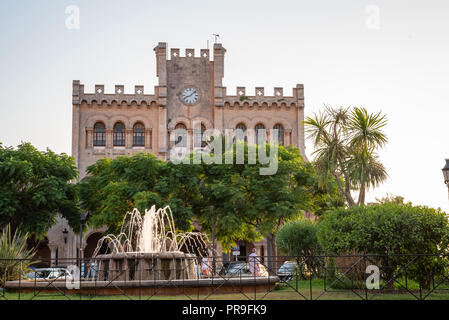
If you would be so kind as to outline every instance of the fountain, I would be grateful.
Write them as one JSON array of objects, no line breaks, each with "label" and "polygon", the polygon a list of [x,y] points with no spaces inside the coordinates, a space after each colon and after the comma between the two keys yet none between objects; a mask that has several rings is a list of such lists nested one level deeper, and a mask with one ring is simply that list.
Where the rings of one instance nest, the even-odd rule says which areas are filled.
[{"label": "fountain", "polygon": [[[119,280],[127,281],[131,280],[166,280],[193,279],[198,276],[195,272],[197,257],[190,249],[194,247],[201,258],[208,250],[208,240],[206,235],[198,232],[180,233],[176,232],[173,216],[169,206],[156,210],[155,205],[149,210],[145,210],[143,217],[139,211],[135,209],[125,215],[119,235],[107,235],[100,239],[92,257],[98,262],[98,279],[106,281]],[[110,253],[106,254],[97,254],[106,242]],[[181,248],[187,251],[182,253]]]},{"label": "fountain", "polygon": [[[279,278],[275,276],[255,276],[247,277],[228,275],[221,275],[217,272],[212,272],[204,276],[199,274],[199,270],[195,267],[205,255],[211,256],[213,252],[210,247],[210,242],[205,234],[197,232],[181,233],[176,232],[173,216],[171,210],[168,206],[157,210],[154,205],[150,210],[145,210],[143,217],[137,209],[127,213],[123,219],[121,231],[118,235],[107,235],[100,239],[94,252],[92,261],[96,262],[95,275],[75,281],[70,279],[40,280],[29,280],[7,281],[4,288],[11,292],[56,292],[60,293],[71,292],[92,296],[107,295],[147,296],[162,295],[207,295],[218,293],[241,293],[268,292],[272,290]],[[218,271],[221,259],[215,259]],[[108,253],[100,253],[102,248],[107,248]]]}]

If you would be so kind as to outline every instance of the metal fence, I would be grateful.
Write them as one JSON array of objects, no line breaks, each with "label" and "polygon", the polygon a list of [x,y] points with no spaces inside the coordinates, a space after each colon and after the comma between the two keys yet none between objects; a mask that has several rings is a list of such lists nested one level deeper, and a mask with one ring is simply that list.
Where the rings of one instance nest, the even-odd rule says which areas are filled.
[{"label": "metal fence", "polygon": [[69,299],[129,299],[133,300],[168,299],[189,299],[193,300],[222,299],[274,300],[279,299],[291,299],[310,300],[329,299],[333,300],[348,299],[372,300],[377,299],[449,299],[449,255],[358,255],[288,256],[240,257],[239,261],[228,261],[221,258],[192,259],[180,261],[173,260],[143,259],[131,254],[125,259],[112,259],[106,263],[95,260],[65,259],[39,261],[40,266],[47,264],[49,268],[33,268],[34,262],[27,260],[0,259],[0,300]]}]

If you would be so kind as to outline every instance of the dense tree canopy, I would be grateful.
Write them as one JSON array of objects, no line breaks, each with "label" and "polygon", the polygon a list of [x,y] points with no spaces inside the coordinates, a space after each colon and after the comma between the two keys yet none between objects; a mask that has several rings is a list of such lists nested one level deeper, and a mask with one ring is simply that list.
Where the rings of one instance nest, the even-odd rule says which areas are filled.
[{"label": "dense tree canopy", "polygon": [[[254,240],[270,236],[274,246],[274,234],[284,221],[296,218],[306,210],[324,212],[335,205],[342,204],[341,197],[335,184],[329,183],[329,192],[319,184],[312,165],[302,160],[298,149],[280,147],[276,159],[279,165],[274,175],[260,175],[260,168],[269,164],[248,164],[248,146],[244,143],[245,157],[243,164],[236,164],[235,153],[233,164],[225,164],[226,154],[222,154],[223,164],[199,162],[187,164],[161,161],[152,155],[142,153],[129,157],[119,157],[115,160],[103,159],[88,168],[88,176],[80,184],[81,195],[83,206],[91,212],[90,223],[95,226],[109,226],[109,231],[118,233],[125,212],[130,211],[135,207],[141,211],[154,205],[158,207],[170,205],[178,228],[183,231],[191,230],[195,221],[199,222],[202,230],[210,234],[215,233],[216,239],[220,241],[226,250],[231,243],[238,240]],[[196,155],[190,154],[190,160]]]},{"label": "dense tree canopy", "polygon": [[40,236],[46,233],[49,228],[56,223],[56,218],[58,214],[67,219],[72,226],[76,227],[79,223],[79,213],[77,196],[75,184],[71,183],[77,176],[77,171],[73,159],[65,154],[56,154],[49,150],[41,152],[28,143],[24,143],[15,148],[0,146],[0,228],[10,224],[13,233],[18,229]]},{"label": "dense tree canopy", "polygon": [[122,156],[115,159],[101,159],[87,169],[89,175],[80,182],[80,190],[83,207],[90,211],[91,216],[89,223],[95,227],[108,226],[109,232],[118,233],[125,213],[135,208],[142,212],[154,205],[161,207],[170,206],[173,212],[177,227],[181,230],[189,231],[192,227],[193,210],[190,202],[194,197],[198,182],[198,173],[195,172],[196,166],[185,166],[181,168],[171,163],[162,161],[151,154],[141,153],[130,157]]}]

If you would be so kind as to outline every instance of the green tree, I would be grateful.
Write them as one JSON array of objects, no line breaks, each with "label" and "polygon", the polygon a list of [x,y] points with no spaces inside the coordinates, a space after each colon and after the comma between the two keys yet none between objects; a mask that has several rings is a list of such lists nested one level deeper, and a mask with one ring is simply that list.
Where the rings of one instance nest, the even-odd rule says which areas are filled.
[{"label": "green tree", "polygon": [[[326,215],[321,219],[317,235],[320,245],[327,254],[346,254],[356,252],[360,254],[374,254],[385,274],[385,278],[393,285],[392,279],[394,274],[401,265],[405,265],[412,259],[406,254],[429,254],[434,255],[447,254],[448,246],[449,224],[446,214],[442,211],[426,207],[413,206],[409,203],[404,204],[393,202],[387,202],[377,205],[354,207],[346,209],[340,208]],[[421,256],[408,267],[407,272],[408,276],[417,280],[425,287],[429,286],[432,273],[437,274],[443,271],[444,258],[437,258],[430,256]]]},{"label": "green tree", "polygon": [[[260,175],[260,169],[269,165],[258,162],[254,164],[249,164],[248,157],[249,148],[247,144],[240,141],[228,152],[233,152],[234,159],[233,164],[202,164],[203,169],[202,182],[200,186],[200,192],[202,196],[202,210],[199,210],[201,221],[210,229],[214,224],[216,234],[225,247],[234,241],[241,239],[253,240],[267,237],[267,256],[276,256],[276,250],[275,235],[283,223],[303,215],[305,211],[310,211],[314,206],[314,196],[317,187],[312,164],[303,161],[298,149],[293,147],[285,148],[280,146],[274,160],[278,162],[277,172],[272,175]],[[244,144],[244,160],[242,164],[237,164],[235,151],[239,143]],[[272,147],[268,143],[266,146],[268,155]],[[270,259],[268,259],[268,267],[274,268]],[[258,147],[254,146],[254,151],[258,155]],[[223,153],[223,163],[227,155]]]},{"label": "green tree", "polygon": [[317,233],[318,227],[315,221],[305,218],[299,219],[285,223],[280,229],[277,235],[276,241],[279,249],[282,253],[293,256],[300,256],[317,255],[321,253],[321,250],[318,242]]},{"label": "green tree", "polygon": [[18,229],[41,236],[46,233],[49,228],[56,223],[58,214],[67,219],[72,227],[79,226],[79,216],[78,199],[75,184],[71,183],[77,176],[77,171],[73,159],[65,154],[56,154],[49,150],[41,152],[28,143],[24,143],[15,148],[0,145],[0,228],[10,224],[13,234]]},{"label": "green tree", "polygon": [[[290,256],[294,256],[299,266],[305,266],[308,271],[315,275],[317,275],[320,269],[319,267],[323,264],[321,257],[315,257],[322,253],[320,246],[318,242],[317,233],[318,227],[316,222],[312,220],[304,218],[303,218],[285,223],[280,229],[276,236],[276,242],[280,252]],[[304,268],[300,268],[301,276],[305,276],[305,272]]]},{"label": "green tree", "polygon": [[121,156],[116,159],[101,159],[87,169],[88,176],[79,183],[80,193],[83,207],[90,211],[91,215],[89,222],[93,227],[108,226],[108,232],[116,233],[120,231],[122,220],[126,212],[131,211],[135,208],[142,212],[154,205],[160,208],[169,205],[172,209],[176,225],[181,230],[190,230],[193,216],[192,206],[190,202],[194,197],[197,186],[197,175],[194,171],[197,167],[179,166],[161,160],[150,154],[141,153],[133,156]]},{"label": "green tree", "polygon": [[[388,176],[385,168],[378,158],[376,151],[384,146],[388,140],[383,130],[387,123],[386,116],[379,113],[369,114],[365,108],[342,108],[336,109],[326,106],[325,111],[307,118],[305,122],[307,138],[311,139],[316,149],[313,153],[315,157],[314,163],[324,182],[328,181],[330,176],[334,177],[340,191],[344,195],[349,206],[361,205],[365,203],[366,190],[375,187],[386,180]],[[358,190],[357,203],[350,192]]]}]

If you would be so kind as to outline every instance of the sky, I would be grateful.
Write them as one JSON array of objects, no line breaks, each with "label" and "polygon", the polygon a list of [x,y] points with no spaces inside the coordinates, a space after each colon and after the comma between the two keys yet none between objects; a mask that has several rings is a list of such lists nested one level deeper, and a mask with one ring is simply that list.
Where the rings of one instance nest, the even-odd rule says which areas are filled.
[{"label": "sky", "polygon": [[[301,82],[305,87],[305,115],[309,116],[323,109],[324,105],[365,107],[371,112],[381,111],[388,116],[388,124],[385,130],[390,142],[378,153],[389,174],[388,181],[368,193],[368,202],[389,194],[402,196],[417,205],[425,205],[449,211],[448,191],[443,182],[442,168],[449,153],[449,0],[380,0],[250,1],[224,1],[72,0],[17,0],[0,2],[0,141],[6,146],[16,146],[22,141],[30,142],[41,150],[48,148],[59,153],[71,153],[72,80],[84,82],[86,92],[93,92],[95,84],[104,84],[106,93],[112,92],[115,84],[125,84],[125,92],[133,92],[134,85],[145,85],[145,93],[153,93],[157,83],[154,49],[158,42],[167,42],[169,47],[203,49],[213,42],[212,34],[217,33],[226,50],[224,84],[233,95],[237,86],[247,86],[247,95],[252,95],[256,86],[265,87],[265,93],[271,94],[274,87],[284,87],[284,95],[291,95],[293,86]],[[79,24],[73,21],[73,6],[79,10]],[[308,157],[312,159],[313,146],[306,141]]]}]

